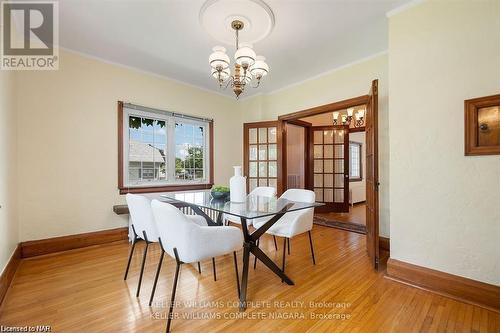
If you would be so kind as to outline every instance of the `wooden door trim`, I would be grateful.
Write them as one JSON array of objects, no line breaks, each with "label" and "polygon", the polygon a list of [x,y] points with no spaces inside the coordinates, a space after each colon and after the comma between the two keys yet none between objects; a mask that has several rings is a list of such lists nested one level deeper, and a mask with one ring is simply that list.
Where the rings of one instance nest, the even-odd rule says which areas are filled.
[{"label": "wooden door trim", "polygon": [[279,116],[278,119],[284,121],[297,120],[301,118],[312,116],[324,113],[336,111],[346,109],[350,107],[354,107],[360,105],[366,104],[369,99],[369,95],[364,95],[356,97],[336,102],[299,111]]},{"label": "wooden door trim", "polygon": [[[292,124],[305,127],[312,127],[311,123],[299,119],[302,118],[312,116],[335,111],[341,110],[360,105],[365,104],[369,101],[369,95],[363,95],[323,105],[295,112],[279,116],[278,119],[283,129],[282,148],[282,153],[283,157],[282,162],[282,166],[278,171],[282,170],[283,175],[287,176],[286,141],[286,123]],[[306,135],[307,137],[305,147],[305,171],[304,169],[305,177],[305,187],[309,189],[311,185],[310,174],[311,167],[310,145],[309,131],[306,129]],[[283,177],[282,182],[282,189],[287,189],[288,186],[286,177]],[[349,129],[349,132],[353,132],[364,131],[364,127],[357,129]],[[257,122],[249,124],[257,124]]]},{"label": "wooden door trim", "polygon": [[308,164],[309,158],[309,140],[310,142],[309,133],[309,129],[312,125],[311,123],[304,121],[296,119],[290,120],[279,120],[280,125],[282,129],[283,136],[282,137],[282,166],[279,171],[281,170],[283,175],[282,184],[282,190],[284,191],[288,189],[287,174],[287,149],[286,151],[287,143],[287,134],[286,125],[289,124],[302,127],[304,128],[304,186],[307,190],[309,187],[309,177],[308,172],[309,168]]},{"label": "wooden door trim", "polygon": [[293,119],[291,120],[287,120],[286,123],[298,126],[305,127],[307,128],[308,127],[312,126],[312,123],[305,121],[297,119]]},{"label": "wooden door trim", "polygon": [[379,233],[379,198],[378,193],[379,189],[378,152],[378,80],[373,80],[371,86],[369,95],[370,99],[367,104],[366,119],[366,152],[365,156],[366,162],[366,195],[367,199],[366,212],[366,238],[368,255],[375,269],[379,269],[379,261],[380,255],[379,242],[380,238]]}]

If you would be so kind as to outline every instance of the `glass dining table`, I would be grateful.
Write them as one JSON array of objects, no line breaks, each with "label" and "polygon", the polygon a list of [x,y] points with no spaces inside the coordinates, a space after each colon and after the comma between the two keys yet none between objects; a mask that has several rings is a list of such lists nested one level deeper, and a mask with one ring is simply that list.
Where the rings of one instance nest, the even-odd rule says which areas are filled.
[{"label": "glass dining table", "polygon": [[[296,202],[281,198],[273,198],[250,195],[247,196],[245,202],[237,203],[231,202],[227,199],[213,199],[209,190],[200,190],[202,191],[184,192],[172,192],[161,195],[162,201],[166,202],[173,203],[178,207],[189,207],[198,215],[202,216],[206,219],[208,226],[219,226],[223,225],[224,214],[230,215],[240,218],[243,237],[243,268],[240,286],[240,299],[239,306],[241,311],[246,310],[246,302],[248,279],[249,261],[250,252],[283,281],[290,285],[295,284],[257,245],[257,240],[274,224],[287,213],[323,205],[319,203],[314,203]],[[265,218],[269,220],[260,227],[251,232],[248,227],[248,220]],[[207,209],[217,214],[207,214]],[[216,216],[215,220],[209,215]]]}]

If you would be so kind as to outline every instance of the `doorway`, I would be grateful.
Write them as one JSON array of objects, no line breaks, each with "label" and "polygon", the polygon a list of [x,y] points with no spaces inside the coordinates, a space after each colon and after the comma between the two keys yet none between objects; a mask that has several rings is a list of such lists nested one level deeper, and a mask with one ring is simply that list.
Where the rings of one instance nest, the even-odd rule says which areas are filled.
[{"label": "doorway", "polygon": [[[341,210],[325,213],[342,213],[351,196],[349,189],[351,174],[349,164],[350,144],[348,139],[350,134],[365,131],[365,163],[363,167],[365,171],[365,205],[360,210],[365,212],[365,228],[367,253],[374,267],[378,269],[379,257],[379,244],[378,161],[378,80],[373,80],[369,94],[281,116],[277,120],[248,123],[244,124],[244,138],[243,142],[244,160],[244,173],[247,178],[247,190],[249,191],[258,186],[271,186],[276,188],[279,196],[289,188],[295,187],[315,190],[318,201],[327,202],[326,209]],[[340,112],[357,107],[364,108],[364,126],[354,127],[343,125]],[[302,119],[319,115],[328,118],[331,123],[325,127],[317,127]],[[294,145],[297,130],[298,136],[304,144]],[[325,170],[325,163],[339,163],[331,168]],[[333,112],[339,112],[337,123],[333,123]],[[319,161],[315,172],[314,161]],[[317,177],[315,185],[315,174],[321,175]],[[323,138],[329,134],[331,138]]]},{"label": "doorway", "polygon": [[[337,227],[358,228],[358,230],[350,230],[366,234],[367,252],[375,268],[379,266],[379,246],[378,159],[378,80],[374,80],[368,94],[342,101],[280,116],[278,122],[282,132],[282,164],[280,169],[283,176],[281,191],[292,188],[288,181],[289,141],[288,124],[304,127],[309,134],[305,145],[310,147],[306,151],[305,173],[310,175],[306,179],[304,187],[315,191],[317,200],[325,203],[324,210],[315,211],[315,216],[319,217],[323,216],[329,219],[335,217],[338,223]],[[345,125],[343,133],[344,139],[342,143],[333,131],[341,131],[340,125]],[[325,165],[329,159],[338,164],[332,169],[325,169]],[[363,119],[357,119],[356,113],[363,108]],[[352,117],[348,126],[344,117]],[[331,154],[329,145],[338,151]],[[318,133],[314,139],[315,130],[323,135],[322,139]],[[333,140],[325,139],[331,133]],[[359,195],[360,191],[365,193],[364,197]],[[330,173],[334,180],[332,185]],[[323,120],[326,123],[315,123]],[[329,152],[325,158],[325,151]],[[347,211],[345,206],[348,202]],[[340,164],[344,166],[343,171]],[[350,135],[353,139],[349,140]]]},{"label": "doorway", "polygon": [[[306,172],[310,178],[306,188],[314,191],[316,195],[316,200],[325,204],[314,212],[318,223],[364,234],[366,233],[366,166],[366,138],[364,124],[364,115],[366,111],[366,103],[342,110],[328,112],[300,119],[302,128],[310,133],[309,138],[303,139],[308,150],[305,158]],[[290,131],[289,127],[300,128],[296,125],[287,125],[286,138],[294,136],[287,141],[287,188],[295,188],[296,184],[289,182],[295,178],[291,173],[289,166],[297,157],[296,153],[290,154],[289,151],[299,146],[297,130]],[[343,119],[351,119],[350,125],[332,125],[334,118]],[[348,114],[352,114],[352,119],[348,118]]]}]

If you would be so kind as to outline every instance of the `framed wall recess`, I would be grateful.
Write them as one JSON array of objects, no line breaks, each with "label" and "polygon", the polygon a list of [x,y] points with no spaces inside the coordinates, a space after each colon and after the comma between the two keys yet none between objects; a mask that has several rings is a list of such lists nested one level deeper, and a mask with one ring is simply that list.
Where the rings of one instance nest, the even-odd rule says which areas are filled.
[{"label": "framed wall recess", "polygon": [[465,125],[465,156],[500,154],[500,94],[467,100],[464,101]]}]

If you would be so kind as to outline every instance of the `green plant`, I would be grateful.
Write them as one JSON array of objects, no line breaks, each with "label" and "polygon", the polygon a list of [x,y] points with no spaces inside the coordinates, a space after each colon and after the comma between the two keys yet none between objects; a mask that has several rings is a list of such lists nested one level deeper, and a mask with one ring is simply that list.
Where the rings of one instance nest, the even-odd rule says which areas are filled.
[{"label": "green plant", "polygon": [[228,192],[230,191],[229,187],[220,185],[214,185],[211,190],[214,192]]}]

